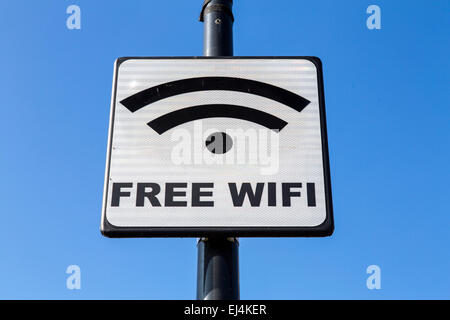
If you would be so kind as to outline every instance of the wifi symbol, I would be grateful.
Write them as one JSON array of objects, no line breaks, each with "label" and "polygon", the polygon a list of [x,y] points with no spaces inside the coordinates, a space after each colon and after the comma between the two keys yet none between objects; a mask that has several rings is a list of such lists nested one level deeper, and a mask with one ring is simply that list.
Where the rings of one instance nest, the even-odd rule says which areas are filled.
[{"label": "wifi symbol", "polygon": [[[200,77],[179,80],[166,83],[143,90],[119,102],[130,111],[134,112],[148,105],[163,99],[177,95],[193,92],[215,90],[224,90],[248,93],[268,98],[286,105],[300,113],[311,101],[284,89],[262,82],[240,78],[224,77]],[[147,123],[147,125],[160,135],[175,127],[191,121],[208,118],[232,118],[244,120],[256,123],[277,132],[281,131],[288,123],[281,119],[266,112],[243,106],[227,104],[205,104],[192,106],[165,114]],[[216,133],[207,138],[206,145],[212,153],[225,153],[230,149],[232,144],[230,137],[224,133]],[[223,147],[217,146],[219,140],[223,141]]]}]

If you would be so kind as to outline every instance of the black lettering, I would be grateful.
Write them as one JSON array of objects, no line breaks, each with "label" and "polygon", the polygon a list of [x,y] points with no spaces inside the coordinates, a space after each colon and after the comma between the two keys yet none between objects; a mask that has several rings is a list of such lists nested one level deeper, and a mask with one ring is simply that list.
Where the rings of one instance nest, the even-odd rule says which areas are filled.
[{"label": "black lettering", "polygon": [[168,207],[187,207],[187,202],[185,201],[174,201],[174,197],[186,196],[186,192],[184,191],[176,191],[173,189],[178,188],[187,188],[187,183],[166,183],[165,196],[165,206]]},{"label": "black lettering", "polygon": [[259,206],[261,201],[263,189],[264,187],[264,183],[257,183],[256,190],[254,193],[250,183],[243,183],[240,190],[238,195],[236,183],[228,183],[233,203],[235,207],[241,207],[247,194],[250,203],[252,207]]},{"label": "black lettering", "polygon": [[303,184],[299,183],[282,183],[283,207],[290,207],[291,205],[291,197],[295,197],[293,196],[300,197],[302,193],[298,192],[291,192],[291,188],[301,188]]},{"label": "black lettering", "polygon": [[[160,191],[160,187],[158,184],[154,183],[138,183],[137,185],[136,200],[136,206],[139,207],[143,207],[144,205],[145,198],[149,199],[150,202],[153,207],[160,207],[161,205],[159,201],[156,197],[157,193],[158,195]],[[146,191],[147,188],[151,188],[151,191]]]},{"label": "black lettering", "polygon": [[271,182],[273,183],[268,183],[268,206],[272,207],[276,206],[276,183]]},{"label": "black lettering", "polygon": [[120,198],[123,197],[128,197],[130,196],[130,192],[122,192],[121,189],[124,188],[132,188],[134,184],[130,183],[113,183],[112,197],[111,206],[114,207],[118,207],[120,204]]},{"label": "black lettering", "polygon": [[315,188],[315,184],[313,183],[307,183],[307,198],[308,206],[311,207],[315,207],[316,205],[316,199]]},{"label": "black lettering", "polygon": [[202,201],[199,199],[203,196],[204,197],[210,197],[214,194],[213,193],[212,191],[202,191],[201,188],[213,188],[215,184],[211,183],[193,183],[192,186],[192,207],[213,207],[215,202],[211,201]]}]

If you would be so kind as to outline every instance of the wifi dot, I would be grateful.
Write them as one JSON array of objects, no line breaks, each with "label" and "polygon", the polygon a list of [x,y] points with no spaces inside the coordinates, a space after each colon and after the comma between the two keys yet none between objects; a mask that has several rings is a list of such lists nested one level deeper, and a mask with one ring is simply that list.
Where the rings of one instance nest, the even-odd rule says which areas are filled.
[{"label": "wifi dot", "polygon": [[214,154],[223,154],[227,152],[232,148],[233,144],[232,138],[227,134],[223,132],[215,132],[208,136],[208,137],[205,142],[205,145],[210,152]]}]

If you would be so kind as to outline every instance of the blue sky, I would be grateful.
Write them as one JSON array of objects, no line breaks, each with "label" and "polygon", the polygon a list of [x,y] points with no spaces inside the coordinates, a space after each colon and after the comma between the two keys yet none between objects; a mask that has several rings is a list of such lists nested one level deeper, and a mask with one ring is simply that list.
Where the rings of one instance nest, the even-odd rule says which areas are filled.
[{"label": "blue sky", "polygon": [[[235,55],[247,56],[270,55],[307,55],[319,57],[323,60],[335,222],[333,237],[320,239],[241,239],[240,254],[241,299],[450,299],[449,168],[450,157],[449,60],[450,2],[445,0],[427,1],[333,1],[276,1],[235,0]],[[0,127],[0,195],[0,298],[45,299],[195,299],[196,273],[196,239],[109,239],[99,233],[113,64],[119,56],[202,56],[203,25],[197,21],[202,1],[173,0],[169,1],[86,1],[16,1],[0,2],[1,71],[0,76],[2,123]],[[82,290],[66,289],[66,267],[79,264],[82,274]],[[368,290],[366,286],[366,267],[379,264],[382,273],[381,290]],[[72,4],[80,5],[82,15],[82,30],[68,30],[66,8]],[[366,8],[372,4],[380,5],[382,15],[382,30],[368,30]]]}]

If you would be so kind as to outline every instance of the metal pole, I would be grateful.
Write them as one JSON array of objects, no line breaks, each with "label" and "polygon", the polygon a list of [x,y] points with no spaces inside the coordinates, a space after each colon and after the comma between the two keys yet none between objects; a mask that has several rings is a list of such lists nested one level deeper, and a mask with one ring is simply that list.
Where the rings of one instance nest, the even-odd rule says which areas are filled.
[{"label": "metal pole", "polygon": [[232,30],[234,19],[232,11],[232,0],[205,0],[200,16],[200,21],[204,22],[204,47],[203,52],[204,56],[233,56],[233,30]]},{"label": "metal pole", "polygon": [[239,267],[238,258],[239,244],[236,238],[217,237],[219,238],[199,238],[198,245],[197,293],[197,300],[239,300]]},{"label": "metal pole", "polygon": [[[199,239],[198,244],[197,295],[197,300],[239,300],[239,264],[238,260],[239,252],[239,241],[235,238],[223,237],[211,237]],[[234,20],[232,12],[232,0],[205,0],[202,9],[200,16],[200,21],[204,22],[204,48],[203,52],[205,56],[233,56],[233,43],[232,28]]]}]

